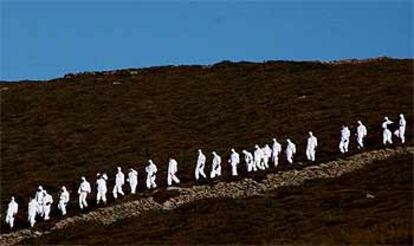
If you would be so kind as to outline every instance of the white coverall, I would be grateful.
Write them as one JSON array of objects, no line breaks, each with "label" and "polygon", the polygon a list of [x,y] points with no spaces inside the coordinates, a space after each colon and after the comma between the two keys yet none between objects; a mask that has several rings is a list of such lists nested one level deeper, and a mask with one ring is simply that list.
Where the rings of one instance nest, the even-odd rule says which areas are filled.
[{"label": "white coverall", "polygon": [[205,173],[204,170],[206,159],[205,155],[204,155],[200,149],[198,151],[198,156],[195,171],[195,179],[198,181],[200,177],[200,174],[205,179],[207,178]]},{"label": "white coverall", "polygon": [[168,168],[167,178],[167,182],[168,186],[171,186],[173,182],[173,181],[178,184],[180,183],[180,181],[176,175],[176,174],[178,170],[178,164],[176,160],[171,158],[169,161]]},{"label": "white coverall", "polygon": [[107,194],[107,182],[108,178],[106,174],[104,172],[102,175],[98,173],[98,175],[97,173],[98,178],[96,182],[97,188],[97,194],[96,198],[97,204],[99,204],[101,200],[105,205],[107,201],[106,192]]},{"label": "white coverall", "polygon": [[82,177],[81,179],[82,181],[78,189],[79,199],[79,206],[82,211],[84,207],[85,208],[88,207],[87,201],[86,200],[87,196],[91,191],[91,187],[89,182],[87,181],[86,181],[85,177]]},{"label": "white coverall", "polygon": [[358,121],[358,125],[356,131],[357,129],[357,139],[358,149],[363,149],[364,147],[363,139],[367,136],[367,128],[363,125],[361,121]]},{"label": "white coverall", "polygon": [[307,140],[306,155],[308,160],[313,161],[311,162],[315,161],[316,148],[318,144],[317,142],[317,138],[315,136],[314,137],[312,132],[309,132],[309,136]]},{"label": "white coverall", "polygon": [[158,170],[157,169],[156,165],[154,164],[152,160],[149,160],[149,164],[145,169],[145,170],[147,174],[146,185],[148,189],[155,188],[157,188],[156,181],[155,183],[156,178],[156,174]]},{"label": "white coverall", "polygon": [[405,135],[406,125],[406,121],[403,114],[400,114],[399,127],[394,133],[398,138],[400,138],[402,144],[406,143],[405,142]]},{"label": "white coverall", "polygon": [[392,124],[394,123],[387,118],[389,117],[384,117],[384,122],[382,123],[383,133],[383,145],[390,144],[392,144],[392,134],[390,130],[388,129],[388,125]]},{"label": "white coverall", "polygon": [[278,157],[282,150],[282,148],[281,144],[277,142],[276,138],[273,138],[272,155],[272,160],[274,164],[275,167],[279,166],[278,165]]},{"label": "white coverall", "polygon": [[33,227],[36,221],[36,215],[38,211],[38,207],[39,205],[36,200],[37,199],[31,199],[29,203],[28,204],[28,222],[29,222],[31,227]]},{"label": "white coverall", "polygon": [[287,159],[287,161],[291,164],[293,163],[293,159],[292,159],[294,154],[296,153],[296,146],[293,142],[292,143],[290,139],[287,139],[287,146],[285,151]]},{"label": "white coverall", "polygon": [[255,145],[254,158],[254,167],[255,169],[259,169],[264,170],[265,168],[263,164],[262,166],[262,159],[264,158],[264,154],[261,148],[257,145]]},{"label": "white coverall", "polygon": [[269,168],[269,167],[268,163],[272,155],[272,150],[267,143],[262,149],[263,155],[263,164],[265,168]]},{"label": "white coverall", "polygon": [[39,186],[37,191],[35,195],[35,199],[37,203],[37,214],[39,214],[42,218],[44,215],[44,208],[43,204],[44,196],[44,191],[42,186]]},{"label": "white coverall", "polygon": [[48,220],[50,219],[49,215],[50,215],[51,208],[52,202],[53,204],[53,199],[51,195],[46,192],[46,190],[44,190],[43,206],[44,216],[44,220]]},{"label": "white coverall", "polygon": [[125,176],[121,170],[121,167],[117,167],[117,173],[115,179],[115,185],[113,189],[113,196],[116,200],[118,196],[118,194],[119,194],[123,196],[124,194],[122,187],[125,183]]},{"label": "white coverall", "polygon": [[18,205],[16,201],[15,203],[15,198],[13,197],[11,197],[11,201],[9,202],[7,211],[6,216],[6,217],[5,221],[10,227],[11,230],[14,226],[15,215],[17,214],[18,210]]},{"label": "white coverall", "polygon": [[253,155],[249,152],[245,150],[241,151],[243,152],[245,160],[247,171],[250,172],[254,170],[254,171],[258,171],[257,170],[254,164]]},{"label": "white coverall", "polygon": [[135,194],[136,192],[136,188],[138,184],[138,173],[135,169],[131,168],[130,169],[128,175],[127,181],[128,181],[130,186],[131,194]]},{"label": "white coverall", "polygon": [[350,131],[348,127],[346,126],[342,126],[341,133],[340,131],[341,136],[339,145],[339,149],[341,153],[347,153],[348,151],[349,141],[350,135]]},{"label": "white coverall", "polygon": [[62,186],[61,191],[62,189],[62,191],[59,198],[58,208],[61,212],[63,216],[66,215],[67,211],[66,210],[66,206],[70,199],[70,195],[65,186]]},{"label": "white coverall", "polygon": [[237,166],[240,162],[240,158],[239,154],[234,150],[236,149],[232,149],[231,152],[232,152],[228,161],[231,165],[232,169],[232,176],[237,176],[238,174],[237,170]]},{"label": "white coverall", "polygon": [[212,169],[210,174],[210,178],[213,178],[217,176],[221,176],[221,157],[214,151],[212,152],[213,156],[212,165]]}]

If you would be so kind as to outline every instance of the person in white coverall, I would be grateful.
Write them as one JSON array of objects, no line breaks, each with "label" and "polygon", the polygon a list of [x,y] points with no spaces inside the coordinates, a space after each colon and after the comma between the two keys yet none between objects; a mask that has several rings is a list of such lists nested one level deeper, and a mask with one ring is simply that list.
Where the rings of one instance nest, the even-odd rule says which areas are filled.
[{"label": "person in white coverall", "polygon": [[313,162],[315,161],[316,149],[317,145],[318,147],[317,139],[310,130],[309,132],[309,136],[307,140],[306,155],[308,160]]},{"label": "person in white coverall", "polygon": [[45,190],[44,191],[43,206],[44,216],[44,220],[48,220],[50,219],[49,215],[50,215],[51,208],[52,202],[53,204],[53,199],[51,195]]},{"label": "person in white coverall", "polygon": [[282,150],[282,148],[281,144],[277,142],[276,138],[273,138],[272,153],[272,162],[273,162],[275,167],[279,166],[278,165],[278,157]]},{"label": "person in white coverall", "polygon": [[254,156],[254,165],[256,169],[260,169],[263,170],[265,169],[262,161],[264,157],[264,154],[261,148],[257,145],[255,145]]},{"label": "person in white coverall", "polygon": [[44,212],[43,208],[44,208],[43,204],[44,196],[43,187],[40,185],[35,195],[35,199],[38,205],[37,208],[37,214],[38,214],[42,217],[44,216]]},{"label": "person in white coverall", "polygon": [[255,171],[257,171],[256,166],[255,167],[254,162],[253,155],[249,152],[245,150],[242,151],[242,152],[244,155],[246,166],[248,172]]},{"label": "person in white coverall", "polygon": [[156,165],[154,164],[152,160],[149,160],[149,164],[150,165],[146,166],[145,170],[147,174],[146,185],[148,189],[155,188],[157,188],[156,181],[155,183],[156,178],[156,174],[158,170],[157,169]]},{"label": "person in white coverall", "polygon": [[263,154],[263,164],[265,168],[269,168],[269,167],[268,163],[271,157],[272,153],[272,151],[268,144],[267,144],[262,148]]},{"label": "person in white coverall", "polygon": [[127,181],[128,181],[130,186],[131,194],[135,194],[136,192],[136,188],[138,184],[138,173],[135,169],[131,168],[129,170]]},{"label": "person in white coverall", "polygon": [[349,142],[350,134],[351,134],[349,128],[346,126],[342,126],[342,128],[340,132],[341,137],[340,138],[339,149],[341,153],[347,153],[348,151]]},{"label": "person in white coverall", "polygon": [[38,211],[38,206],[39,206],[36,200],[36,198],[32,199],[31,196],[28,205],[28,222],[29,222],[31,227],[33,227],[36,221],[36,215]]},{"label": "person in white coverall", "polygon": [[176,174],[178,170],[178,164],[176,160],[172,158],[169,159],[168,167],[167,182],[168,186],[171,186],[173,182],[173,181],[177,184],[181,183],[180,182],[180,181],[176,175]]},{"label": "person in white coverall", "polygon": [[204,170],[206,159],[205,155],[202,153],[201,149],[198,149],[198,156],[195,171],[195,179],[198,181],[200,177],[200,174],[205,179],[207,178],[205,173]]},{"label": "person in white coverall", "polygon": [[367,129],[365,125],[364,126],[360,120],[357,121],[358,125],[356,131],[357,131],[356,133],[357,139],[358,149],[360,149],[360,150],[364,148],[364,139],[367,135]]},{"label": "person in white coverall", "polygon": [[287,146],[285,151],[287,160],[291,165],[293,162],[293,156],[296,152],[296,146],[289,138],[285,141],[287,141]]},{"label": "person in white coverall", "polygon": [[237,176],[238,174],[237,170],[237,166],[240,162],[240,157],[238,153],[236,152],[234,148],[232,148],[231,151],[232,152],[228,161],[230,164],[232,168],[232,176]]},{"label": "person in white coverall", "polygon": [[403,114],[401,112],[399,122],[399,128],[393,133],[399,138],[400,138],[402,144],[406,143],[405,142],[405,135],[406,125],[406,121]]},{"label": "person in white coverall", "polygon": [[214,150],[212,153],[213,157],[212,164],[212,169],[210,174],[210,178],[213,178],[217,176],[221,176],[221,158]]},{"label": "person in white coverall", "polygon": [[88,181],[87,182],[85,177],[81,177],[81,183],[78,189],[79,199],[79,206],[81,210],[89,206],[88,205],[86,199],[88,195],[91,191],[91,187],[89,182]]},{"label": "person in white coverall", "polygon": [[96,203],[99,204],[101,200],[105,205],[107,201],[106,192],[107,194],[107,182],[108,178],[106,174],[107,173],[100,174],[99,172],[97,175],[97,182],[96,180],[97,190]]},{"label": "person in white coverall", "polygon": [[66,212],[66,207],[70,199],[70,195],[65,186],[62,186],[61,191],[61,193],[59,199],[58,208],[61,212],[63,216],[66,215],[67,211]]},{"label": "person in white coverall", "polygon": [[115,177],[115,185],[113,189],[113,196],[116,200],[119,194],[123,196],[124,196],[124,191],[123,193],[122,187],[125,183],[125,176],[122,171],[121,168],[122,167],[117,167],[117,173]]},{"label": "person in white coverall", "polygon": [[18,210],[18,205],[16,201],[15,203],[15,200],[14,196],[12,196],[10,202],[9,202],[7,211],[6,216],[5,222],[9,225],[9,226],[11,230],[14,226],[15,215],[17,214]]},{"label": "person in white coverall", "polygon": [[394,123],[387,118],[389,117],[384,117],[384,122],[382,123],[383,133],[383,145],[390,144],[392,144],[392,134],[390,130],[388,129],[388,125],[392,124]]}]

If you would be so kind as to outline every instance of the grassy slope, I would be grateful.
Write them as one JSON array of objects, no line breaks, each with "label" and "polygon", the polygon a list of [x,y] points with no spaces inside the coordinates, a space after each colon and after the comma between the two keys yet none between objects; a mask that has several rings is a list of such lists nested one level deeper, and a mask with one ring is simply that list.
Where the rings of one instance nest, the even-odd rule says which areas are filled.
[{"label": "grassy slope", "polygon": [[[300,158],[303,158],[304,146],[307,131],[311,128],[320,140],[319,159],[325,160],[337,154],[338,132],[342,123],[350,124],[361,118],[369,127],[368,145],[374,147],[380,136],[380,123],[384,114],[396,119],[400,111],[406,114],[409,126],[413,124],[412,103],[412,84],[413,60],[382,60],[358,64],[331,65],[316,63],[271,62],[262,64],[241,63],[237,64],[222,63],[209,68],[203,68],[199,66],[144,69],[133,75],[125,72],[103,75],[84,75],[71,79],[59,79],[43,83],[29,83],[7,84],[8,90],[1,92],[1,189],[3,207],[10,195],[15,194],[20,204],[27,205],[27,196],[35,190],[38,184],[42,184],[55,195],[62,184],[75,191],[80,176],[84,175],[92,179],[98,171],[104,170],[113,175],[115,166],[137,166],[140,171],[140,186],[143,186],[143,167],[148,158],[153,158],[161,170],[160,177],[164,176],[168,155],[174,155],[180,163],[180,176],[184,182],[191,183],[196,149],[203,148],[210,161],[210,151],[215,149],[226,158],[230,148],[252,148],[255,143],[270,142],[271,137],[276,136],[282,139],[289,135],[298,145]],[[114,86],[114,80],[122,83]],[[411,129],[406,132],[411,138]],[[159,182],[164,183],[164,177]]]},{"label": "grassy slope", "polygon": [[[207,200],[184,206],[176,210],[159,212],[151,212],[137,218],[124,220],[110,226],[83,225],[79,228],[72,227],[59,233],[54,233],[25,243],[46,244],[66,243],[73,244],[150,244],[159,243],[164,244],[175,243],[194,244],[198,243],[213,244],[245,243],[250,244],[268,243],[299,244],[338,244],[342,243],[363,244],[412,244],[413,191],[412,164],[412,155],[406,154],[383,161],[378,161],[363,169],[334,179],[324,179],[309,181],[299,187],[284,187],[264,196],[244,199]],[[373,199],[366,198],[366,192],[375,195]]]}]

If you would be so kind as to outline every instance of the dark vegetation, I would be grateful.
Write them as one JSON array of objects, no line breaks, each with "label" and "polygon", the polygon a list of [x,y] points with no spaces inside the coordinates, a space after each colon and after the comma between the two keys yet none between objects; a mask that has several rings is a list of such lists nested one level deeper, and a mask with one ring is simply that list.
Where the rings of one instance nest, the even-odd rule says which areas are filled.
[{"label": "dark vegetation", "polygon": [[[65,185],[71,190],[72,202],[69,208],[69,214],[79,213],[76,205],[77,197],[76,191],[81,176],[86,176],[93,185],[96,173],[104,171],[113,177],[116,166],[128,167],[133,166],[139,170],[139,185],[142,192],[144,185],[144,166],[151,157],[160,169],[157,180],[161,186],[165,185],[165,175],[168,156],[174,156],[179,162],[179,174],[184,186],[194,184],[193,171],[197,149],[201,147],[208,158],[207,174],[210,168],[211,151],[216,150],[223,158],[225,176],[219,179],[228,179],[229,169],[226,161],[230,148],[251,150],[254,144],[268,144],[275,135],[285,145],[286,136],[298,144],[297,160],[303,161],[305,140],[308,130],[312,130],[319,139],[320,144],[317,155],[319,163],[337,157],[338,136],[341,125],[346,124],[354,128],[356,120],[361,119],[368,127],[367,147],[371,149],[380,147],[381,130],[379,125],[386,114],[395,122],[402,111],[406,116],[408,144],[412,144],[413,104],[413,60],[380,59],[362,63],[330,64],[314,62],[219,63],[213,66],[191,66],[163,67],[80,74],[44,82],[1,83],[1,213],[4,214],[10,196],[15,195],[21,209],[16,221],[18,228],[27,227],[25,212],[29,195],[33,195],[40,183],[53,194],[56,202],[60,186]],[[350,148],[355,151],[353,142]],[[108,184],[111,191],[112,181]]]},{"label": "dark vegetation", "polygon": [[[81,225],[81,228],[71,227],[66,230],[43,236],[35,240],[25,241],[29,244],[95,244],[99,245],[140,244],[228,244],[232,243],[253,244],[325,244],[329,245],[348,244],[389,244],[412,245],[413,219],[413,174],[412,154],[406,154],[373,163],[365,168],[338,178],[313,180],[297,187],[283,187],[267,195],[244,199],[204,200],[170,211],[154,211],[135,218],[120,221],[107,227],[90,224]],[[367,199],[366,194],[374,195]]]}]

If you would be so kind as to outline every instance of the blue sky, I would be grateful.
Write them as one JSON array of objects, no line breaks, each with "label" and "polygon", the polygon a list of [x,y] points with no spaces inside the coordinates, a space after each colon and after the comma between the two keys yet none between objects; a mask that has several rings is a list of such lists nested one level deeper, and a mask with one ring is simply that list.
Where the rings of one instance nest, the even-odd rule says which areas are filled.
[{"label": "blue sky", "polygon": [[97,1],[47,2],[33,1],[1,1],[1,80],[46,79],[60,77],[69,72],[94,71],[173,64],[210,64],[225,60],[239,61],[290,60],[329,60],[349,58],[365,58],[381,56],[388,56],[400,58],[413,58],[412,38],[413,6],[410,0],[386,1],[382,0],[348,1],[243,1],[167,1],[163,2]]}]

